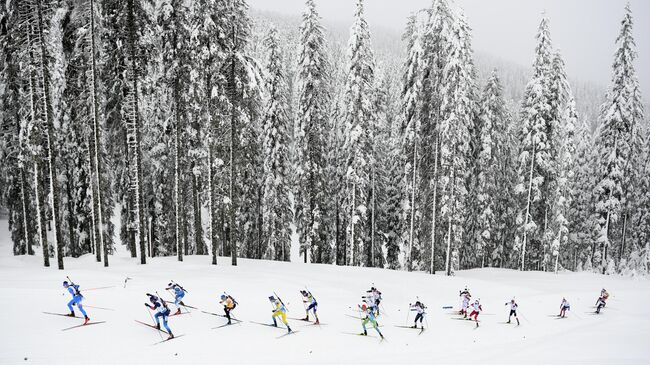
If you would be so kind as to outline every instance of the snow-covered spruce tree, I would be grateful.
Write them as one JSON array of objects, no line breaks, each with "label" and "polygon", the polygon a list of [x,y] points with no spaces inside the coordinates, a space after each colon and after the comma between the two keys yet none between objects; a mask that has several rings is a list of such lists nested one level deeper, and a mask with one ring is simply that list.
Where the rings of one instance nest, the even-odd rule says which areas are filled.
[{"label": "snow-covered spruce tree", "polygon": [[650,127],[646,126],[642,131],[640,139],[643,143],[643,152],[641,155],[639,168],[635,185],[633,201],[634,201],[634,209],[630,219],[630,227],[635,227],[631,230],[630,245],[630,253],[627,262],[628,271],[634,273],[650,273]]},{"label": "snow-covered spruce tree", "polygon": [[[237,191],[240,187],[235,180],[244,182],[236,167],[247,157],[240,151],[240,141],[246,134],[249,138],[255,127],[251,125],[247,108],[251,98],[255,97],[256,91],[261,87],[260,83],[262,78],[259,74],[259,68],[256,61],[248,55],[246,47],[250,33],[250,20],[247,15],[248,7],[244,0],[233,0],[226,5],[225,13],[229,21],[225,37],[219,40],[219,45],[225,54],[225,58],[220,71],[226,83],[225,90],[228,106],[228,129],[229,134],[227,152],[228,177],[228,232],[232,265],[237,265],[238,246],[237,242],[239,238],[236,231],[235,215],[238,208]],[[256,139],[247,138],[245,142],[254,147],[258,143]],[[248,188],[256,188],[257,184]]]},{"label": "snow-covered spruce tree", "polygon": [[262,258],[278,259],[284,261],[288,261],[291,236],[290,225],[292,217],[289,199],[290,185],[288,179],[288,137],[289,119],[287,113],[287,88],[284,69],[284,62],[279,44],[277,29],[272,25],[264,41],[268,53],[266,65],[266,81],[267,99],[262,123],[263,131],[263,154],[264,158],[263,177],[264,184],[263,193],[263,228],[262,232],[264,241]]},{"label": "snow-covered spruce tree", "polygon": [[143,178],[142,153],[141,144],[142,132],[138,90],[138,86],[141,71],[140,44],[141,30],[139,26],[140,17],[143,16],[143,11],[139,0],[127,0],[126,7],[126,38],[124,42],[126,46],[127,70],[126,84],[127,90],[122,107],[124,116],[126,120],[126,136],[130,159],[128,163],[130,176],[130,191],[132,195],[133,209],[136,218],[135,223],[138,238],[141,264],[146,264],[146,248],[147,244],[146,233],[146,222],[143,192],[145,182]]},{"label": "snow-covered spruce tree", "polygon": [[443,71],[444,84],[442,91],[440,134],[440,202],[441,220],[444,224],[446,229],[446,251],[445,270],[447,275],[451,275],[463,238],[464,231],[462,224],[463,218],[466,214],[465,207],[465,199],[467,192],[466,181],[469,170],[468,158],[469,152],[470,129],[472,125],[476,107],[474,98],[475,86],[475,72],[473,64],[469,30],[464,17],[461,13],[458,20],[453,25],[451,47]]},{"label": "snow-covered spruce tree", "polygon": [[186,152],[184,143],[188,129],[187,116],[187,85],[189,81],[188,65],[190,61],[188,57],[189,53],[187,46],[189,42],[189,9],[183,0],[165,0],[158,3],[155,10],[159,32],[160,49],[162,60],[163,79],[170,94],[170,110],[173,128],[174,172],[173,176],[174,228],[175,248],[178,260],[183,261],[183,253],[187,254],[188,247],[186,239],[186,223],[184,218],[183,189],[185,178],[188,174]]},{"label": "snow-covered spruce tree", "polygon": [[[69,20],[64,22],[64,49],[71,43],[72,48],[67,51],[70,61],[66,70],[66,88],[64,94],[66,108],[63,115],[69,117],[68,123],[78,129],[79,143],[73,145],[86,146],[83,150],[86,154],[83,175],[89,179],[86,186],[90,186],[88,193],[77,187],[76,194],[88,194],[80,199],[90,199],[90,216],[91,234],[83,233],[91,237],[97,261],[101,262],[103,254],[104,266],[108,266],[108,255],[112,250],[114,226],[109,218],[113,213],[113,195],[110,182],[110,172],[105,168],[108,158],[104,148],[103,107],[100,79],[101,53],[98,43],[101,26],[97,2],[92,0],[80,3],[71,9]],[[68,155],[78,153],[78,147],[71,146],[65,162],[72,160]],[[81,201],[74,204],[79,208],[85,205]],[[77,175],[75,182],[82,183]],[[88,120],[88,125],[83,123]]]},{"label": "snow-covered spruce tree", "polygon": [[554,196],[556,200],[554,206],[553,229],[555,237],[552,242],[551,249],[551,253],[554,258],[554,272],[557,274],[559,268],[561,254],[563,257],[563,262],[569,263],[571,251],[567,246],[571,223],[569,222],[571,209],[574,204],[573,200],[575,188],[577,190],[575,175],[575,161],[576,154],[575,133],[577,118],[576,106],[570,91],[566,89],[569,94],[569,98],[563,119],[561,122],[559,133],[564,137],[558,151],[558,178],[555,186],[557,190]]},{"label": "snow-covered spruce tree", "polygon": [[399,246],[400,223],[401,179],[403,172],[400,155],[401,149],[401,136],[399,123],[401,115],[399,108],[401,100],[400,93],[398,65],[394,64],[386,64],[377,69],[378,76],[375,88],[374,107],[376,122],[373,134],[373,151],[376,164],[373,173],[372,189],[368,205],[370,206],[371,220],[370,229],[371,241],[368,247],[368,265],[375,267],[386,267],[388,263],[388,250]]},{"label": "snow-covered spruce tree", "polygon": [[[566,231],[567,221],[566,203],[569,197],[565,186],[560,186],[560,179],[564,182],[573,178],[562,173],[563,161],[562,150],[567,141],[567,137],[573,138],[575,127],[570,130],[564,129],[566,123],[568,103],[571,93],[565,70],[565,65],[560,52],[556,50],[553,54],[553,58],[549,78],[549,120],[547,126],[551,166],[547,169],[543,187],[543,195],[546,201],[543,230],[542,253],[541,267],[544,272],[548,270],[559,242],[560,231]],[[570,162],[566,169],[571,170]],[[571,136],[566,135],[571,132]],[[575,146],[571,146],[572,151]],[[574,153],[569,150],[569,154]]]},{"label": "snow-covered spruce tree", "polygon": [[633,24],[631,10],[628,3],[625,9],[625,14],[621,24],[621,30],[616,42],[618,47],[614,56],[612,81],[607,96],[607,100],[601,107],[600,124],[595,144],[598,155],[596,166],[596,174],[598,181],[593,193],[597,196],[595,208],[599,215],[600,234],[598,239],[601,252],[601,267],[604,274],[608,261],[608,251],[613,237],[620,237],[622,250],[628,210],[627,194],[631,193],[634,170],[638,167],[633,164],[639,153],[638,130],[643,118],[643,111],[634,63],[637,56],[632,31]]},{"label": "snow-covered spruce tree", "polygon": [[325,188],[326,141],[327,113],[330,98],[327,90],[328,74],[328,67],[323,31],[314,1],[308,0],[300,28],[300,44],[297,77],[298,104],[296,114],[297,132],[295,136],[297,160],[295,203],[295,218],[305,263],[309,253],[311,262],[323,263],[323,256],[328,250],[325,208],[326,193]]},{"label": "snow-covered spruce tree", "polygon": [[421,158],[417,152],[422,150],[421,121],[420,119],[424,101],[423,90],[426,62],[424,32],[429,13],[423,10],[409,17],[406,30],[403,38],[407,44],[407,54],[402,79],[403,86],[402,91],[402,138],[403,142],[401,158],[404,169],[403,177],[404,195],[401,199],[404,210],[401,214],[403,221],[402,226],[408,227],[407,236],[401,238],[409,246],[401,248],[399,244],[389,247],[389,267],[396,269],[401,267],[399,256],[401,254],[405,255],[404,259],[407,269],[412,268],[412,255],[414,244],[416,248],[420,246],[413,241],[418,239],[415,234],[416,224],[416,215],[418,223],[421,213],[416,212],[420,198],[418,193],[422,191],[419,187],[419,162]]},{"label": "snow-covered spruce tree", "polygon": [[29,109],[29,103],[24,103],[29,97],[29,90],[23,92],[25,83],[21,75],[21,65],[29,67],[29,62],[18,62],[26,59],[22,39],[25,35],[25,31],[20,25],[19,9],[15,1],[0,4],[0,61],[0,84],[6,85],[0,91],[0,159],[0,204],[10,209],[9,226],[14,246],[13,253],[34,255],[33,247],[35,235],[33,220],[35,218],[29,173],[31,162],[29,149],[29,135],[27,128],[30,116]]},{"label": "snow-covered spruce tree", "polygon": [[36,57],[37,73],[39,81],[36,86],[41,96],[39,101],[42,105],[40,110],[44,127],[44,145],[50,194],[50,204],[52,212],[52,223],[54,243],[57,259],[57,265],[60,270],[64,269],[63,257],[64,251],[61,228],[60,213],[60,189],[58,181],[57,162],[58,155],[55,131],[55,123],[53,119],[51,96],[51,82],[49,56],[49,48],[45,41],[45,30],[48,26],[50,14],[46,14],[46,8],[43,0],[34,0],[30,10],[32,14],[29,18],[34,30],[34,35],[30,40],[30,46]]},{"label": "snow-covered spruce tree", "polygon": [[[226,171],[222,170],[225,162],[217,156],[223,156],[224,152],[226,139],[224,126],[227,122],[220,111],[224,107],[228,107],[225,102],[225,81],[223,73],[218,72],[226,52],[221,46],[218,40],[224,38],[230,21],[225,10],[227,1],[202,0],[194,3],[194,16],[199,26],[191,39],[196,44],[193,48],[196,55],[192,57],[195,61],[194,69],[190,72],[194,81],[191,85],[197,107],[200,111],[200,122],[196,127],[196,137],[190,140],[200,141],[199,134],[203,132],[205,143],[204,158],[207,164],[205,169],[208,207],[210,223],[209,228],[209,246],[211,250],[212,264],[216,266],[220,237],[225,243],[225,224],[223,219],[225,207],[223,196],[226,189],[224,176]],[[193,169],[195,180],[198,180],[199,165],[198,160]],[[198,230],[195,235],[197,253],[201,252],[199,238]],[[190,155],[201,156],[200,152],[191,147]],[[195,222],[201,217],[195,213]],[[195,200],[200,199],[197,193]]]},{"label": "snow-covered spruce tree", "polygon": [[[402,241],[408,242],[409,248],[405,258],[405,267],[413,269],[423,267],[428,255],[429,261],[428,270],[435,274],[436,242],[445,230],[441,227],[439,204],[440,204],[441,148],[440,125],[443,119],[442,108],[444,72],[453,37],[453,25],[455,18],[446,0],[436,0],[426,11],[422,40],[423,54],[423,67],[419,72],[422,79],[417,116],[420,124],[419,142],[415,146],[411,141],[411,151],[406,153],[414,165],[404,178],[406,183],[410,179],[412,187],[407,190],[410,194],[410,204],[402,204],[405,210],[403,227],[410,227]],[[416,25],[420,21],[416,19]]]},{"label": "snow-covered spruce tree", "polygon": [[504,149],[507,142],[505,134],[507,130],[508,114],[503,94],[503,88],[496,69],[493,71],[483,91],[479,107],[479,129],[478,133],[480,137],[474,171],[476,175],[476,202],[477,212],[473,213],[477,215],[480,225],[474,237],[467,237],[476,241],[473,246],[477,249],[481,267],[488,265],[492,266],[499,240],[503,233],[499,232],[498,219],[503,218],[497,216],[499,200],[499,195],[506,192],[500,173],[508,168],[504,164],[505,156]]},{"label": "snow-covered spruce tree", "polygon": [[[99,13],[97,19],[103,19],[97,33],[97,45],[103,45],[100,60],[102,65],[99,69],[99,79],[104,91],[101,95],[103,99],[102,108],[103,119],[105,126],[105,141],[121,141],[117,143],[106,143],[106,174],[114,189],[115,200],[121,205],[119,237],[121,241],[129,251],[132,257],[136,257],[137,253],[136,245],[137,213],[134,209],[133,194],[131,194],[131,178],[129,168],[129,153],[126,135],[126,123],[122,113],[126,111],[125,105],[128,86],[127,71],[127,58],[125,54],[125,46],[127,38],[127,2],[123,1],[100,0],[95,2]],[[137,25],[142,26],[142,22]]]},{"label": "snow-covered spruce tree", "polygon": [[570,267],[575,270],[586,261],[591,263],[596,245],[597,236],[594,235],[597,224],[595,217],[593,187],[595,186],[594,167],[596,153],[593,148],[593,138],[586,120],[576,124],[576,130],[574,136],[576,146],[573,169],[575,185],[570,191],[573,204],[569,208],[568,218],[569,226],[568,247],[572,247],[572,263]]},{"label": "snow-covered spruce tree", "polygon": [[367,208],[366,203],[370,187],[370,171],[374,162],[372,161],[370,128],[371,123],[375,123],[371,100],[374,81],[374,56],[372,52],[370,41],[370,32],[364,17],[363,0],[358,0],[353,23],[350,32],[350,38],[348,44],[348,71],[345,86],[345,95],[343,101],[344,110],[343,114],[345,133],[345,138],[343,149],[345,156],[345,174],[346,184],[344,209],[349,216],[347,229],[349,238],[347,261],[347,265],[359,265],[365,261],[361,255],[364,251],[364,246],[367,240]]},{"label": "snow-covered spruce tree", "polygon": [[526,258],[528,245],[534,242],[539,245],[542,241],[540,225],[544,225],[547,215],[546,199],[543,195],[544,186],[552,160],[549,143],[549,124],[550,118],[549,83],[552,61],[552,53],[550,36],[547,17],[543,16],[536,38],[537,42],[533,67],[533,75],[526,87],[520,113],[520,118],[522,125],[519,160],[519,176],[518,183],[515,189],[522,201],[521,211],[517,219],[521,230],[521,240],[518,244],[521,257],[520,266],[521,271],[526,269]]}]

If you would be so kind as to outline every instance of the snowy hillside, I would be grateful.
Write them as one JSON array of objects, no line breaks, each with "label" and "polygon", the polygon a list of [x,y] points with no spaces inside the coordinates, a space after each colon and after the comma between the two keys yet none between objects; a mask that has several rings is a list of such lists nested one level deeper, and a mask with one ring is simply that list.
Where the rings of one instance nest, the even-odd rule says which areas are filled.
[{"label": "snowy hillside", "polygon": [[[241,260],[239,267],[231,267],[225,258],[216,266],[206,265],[210,257],[190,256],[182,264],[171,257],[153,259],[146,267],[127,257],[114,257],[109,268],[103,269],[90,255],[69,260],[65,271],[42,267],[40,256],[11,256],[6,219],[0,225],[0,266],[3,334],[0,349],[0,364],[199,364],[203,363],[272,364],[398,364],[457,364],[461,363],[512,364],[588,363],[593,364],[647,364],[650,359],[647,341],[650,336],[650,309],[645,305],[650,299],[650,283],[645,280],[632,280],[589,274],[559,274],[502,270],[479,270],[461,271],[450,277],[376,269],[265,261]],[[224,289],[240,302],[234,313],[243,323],[212,330],[225,320],[193,309],[190,314],[170,317],[170,326],[179,338],[156,345],[161,339],[157,332],[133,320],[152,321],[144,305],[146,292],[162,291],[171,278],[189,290],[184,303],[208,311],[221,312],[217,297]],[[248,322],[270,322],[271,309],[267,297],[275,291],[287,303],[290,318],[305,316],[298,292],[307,285],[318,300],[322,326],[317,327],[301,321],[289,320],[297,334],[277,339],[285,331]],[[373,284],[383,292],[385,313],[378,318],[387,341],[347,334],[361,332],[359,321],[346,315],[356,315],[349,307],[358,305],[362,293]],[[86,308],[92,320],[106,323],[62,331],[82,320],[42,314],[43,311],[65,313],[69,296],[60,285],[68,274],[82,288],[111,287],[84,291]],[[484,310],[478,330],[471,322],[461,321],[443,306],[458,306],[458,293],[465,285],[481,300]],[[429,308],[425,332],[395,327],[406,324],[408,304],[416,300],[416,294]],[[520,304],[521,326],[506,325],[507,309],[503,304],[514,296]],[[602,315],[592,315],[594,301],[603,286],[612,294]],[[573,306],[568,319],[555,319],[562,296],[566,296]],[[131,278],[124,289],[125,277]],[[91,306],[110,308],[102,311]]]}]

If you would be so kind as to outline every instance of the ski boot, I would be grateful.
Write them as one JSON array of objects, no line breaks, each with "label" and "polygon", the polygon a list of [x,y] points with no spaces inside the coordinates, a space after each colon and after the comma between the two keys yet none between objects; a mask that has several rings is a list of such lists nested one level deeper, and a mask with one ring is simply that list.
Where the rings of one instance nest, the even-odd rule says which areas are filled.
[{"label": "ski boot", "polygon": [[174,338],[173,332],[172,334],[170,331],[169,336],[167,340],[170,340]]},{"label": "ski boot", "polygon": [[314,323],[316,325],[320,325],[320,324],[318,317]]},{"label": "ski boot", "polygon": [[176,312],[175,311],[174,315],[178,315],[181,314],[181,310],[179,307]]},{"label": "ski boot", "polygon": [[414,325],[409,328],[417,329],[417,324]]},{"label": "ski boot", "polygon": [[361,333],[358,335],[367,336],[367,330],[364,330],[363,333]]},{"label": "ski boot", "polygon": [[288,333],[292,333],[293,332],[291,328],[290,327],[286,327],[288,328]]},{"label": "ski boot", "polygon": [[160,327],[160,323],[157,323],[155,327],[156,327],[157,331],[158,330],[162,329]]},{"label": "ski boot", "polygon": [[309,321],[309,316],[307,315],[306,317],[301,320],[305,321]]},{"label": "ski boot", "polygon": [[510,324],[512,322],[509,320],[505,323]]},{"label": "ski boot", "polygon": [[75,313],[74,312],[70,312],[72,313],[65,315],[71,317],[75,317]]},{"label": "ski boot", "polygon": [[85,325],[88,324],[88,323],[90,320],[88,316],[85,316],[85,319],[83,324]]}]

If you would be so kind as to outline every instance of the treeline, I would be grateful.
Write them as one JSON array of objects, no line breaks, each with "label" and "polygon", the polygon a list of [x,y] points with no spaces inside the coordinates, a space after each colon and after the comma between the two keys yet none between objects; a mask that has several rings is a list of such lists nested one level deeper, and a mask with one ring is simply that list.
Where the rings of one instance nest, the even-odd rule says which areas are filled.
[{"label": "treeline", "polygon": [[32,254],[40,246],[46,267],[53,255],[62,270],[64,257],[93,253],[106,267],[118,241],[144,265],[148,257],[197,255],[230,256],[234,266],[238,257],[289,261],[293,234],[297,235],[303,261],[451,273],[459,268],[498,267],[553,271],[564,269],[644,273],[650,269],[650,138],[634,67],[636,57],[630,8],[626,7],[612,67],[612,80],[597,123],[578,115],[561,54],[553,48],[548,19],[543,15],[537,34],[531,77],[518,107],[506,99],[498,69],[480,79],[472,51],[470,26],[461,11],[440,0],[410,16],[404,33],[405,59],[375,57],[362,0],[358,1],[347,47],[330,42],[313,0],[308,0],[298,30],[269,24],[258,34],[245,0],[12,0],[0,3],[1,81],[0,203],[9,208],[14,254]]}]

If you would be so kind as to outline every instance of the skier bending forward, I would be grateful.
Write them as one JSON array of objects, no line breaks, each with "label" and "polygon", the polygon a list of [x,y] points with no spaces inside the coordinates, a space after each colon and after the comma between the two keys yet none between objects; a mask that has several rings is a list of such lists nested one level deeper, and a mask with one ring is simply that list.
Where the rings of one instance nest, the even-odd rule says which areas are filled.
[{"label": "skier bending forward", "polygon": [[277,327],[276,317],[280,317],[280,318],[287,328],[289,333],[292,332],[290,327],[286,318],[286,308],[279,299],[273,296],[269,296],[269,300],[274,307],[272,317],[274,326]]},{"label": "skier bending forward", "polygon": [[385,338],[378,328],[378,325],[373,308],[369,307],[364,303],[360,307],[361,311],[365,313],[365,317],[362,321],[363,331],[360,335],[367,336],[367,330],[366,325],[370,322],[381,338]]},{"label": "skier bending forward", "polygon": [[185,304],[182,301],[185,295],[185,290],[179,285],[175,283],[169,283],[167,288],[165,289],[168,290],[173,290],[174,292],[175,299],[174,303],[177,308],[175,315],[181,314],[181,310],[180,306]]},{"label": "skier bending forward", "polygon": [[75,304],[80,311],[83,315],[85,320],[84,325],[89,322],[89,318],[81,303],[84,297],[79,290],[79,285],[75,285],[74,283],[69,283],[66,281],[63,282],[63,287],[67,289],[70,294],[72,295],[72,299],[68,303],[67,305],[71,313],[67,316],[75,317],[75,313],[73,307]]},{"label": "skier bending forward", "polygon": [[151,305],[145,302],[145,306],[157,313],[153,316],[156,322],[156,328],[160,331],[160,319],[162,316],[163,325],[169,334],[168,340],[169,339],[175,338],[171,330],[168,325],[168,318],[170,314],[170,310],[162,299],[154,295],[148,293],[146,294],[149,298]]},{"label": "skier bending forward", "polygon": [[560,314],[557,316],[561,317],[565,317],[567,309],[568,310],[570,310],[570,305],[568,301],[564,298],[563,297],[560,307]]},{"label": "skier bending forward", "polygon": [[222,294],[220,298],[221,299],[220,304],[224,305],[224,309],[225,315],[228,320],[228,325],[232,324],[231,319],[230,313],[236,306],[236,302],[230,295]]}]

